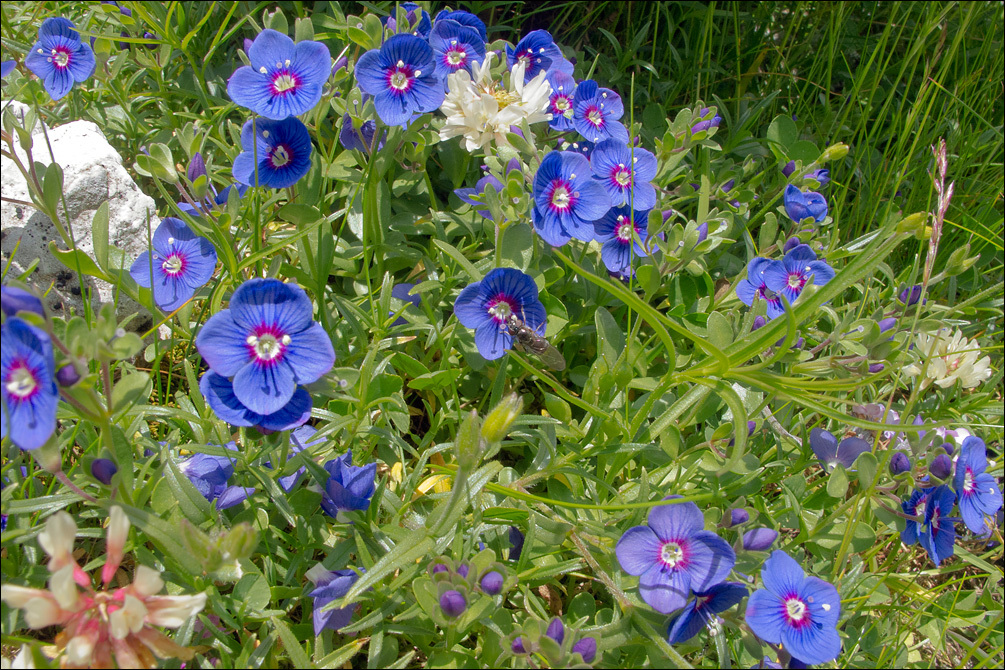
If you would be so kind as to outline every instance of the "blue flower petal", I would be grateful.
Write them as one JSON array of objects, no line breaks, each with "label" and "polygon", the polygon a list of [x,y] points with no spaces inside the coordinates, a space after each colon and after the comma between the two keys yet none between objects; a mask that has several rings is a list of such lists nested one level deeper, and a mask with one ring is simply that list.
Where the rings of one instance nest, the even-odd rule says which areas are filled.
[{"label": "blue flower petal", "polygon": [[616,546],[616,556],[621,567],[626,572],[631,575],[639,576],[651,569],[654,564],[654,560],[658,559],[661,545],[661,541],[649,526],[637,526],[631,528],[622,535]]},{"label": "blue flower petal", "polygon": [[331,339],[320,324],[313,321],[308,328],[296,334],[292,339],[286,351],[284,359],[290,366],[294,373],[296,384],[308,384],[315,381],[332,369],[335,359],[335,355]]},{"label": "blue flower petal", "polygon": [[640,576],[639,591],[643,600],[657,611],[662,613],[667,614],[684,606],[691,590],[691,575],[687,570],[667,568],[661,562],[653,563],[651,568]]},{"label": "blue flower petal", "polygon": [[313,322],[313,304],[303,289],[294,284],[285,283],[275,278],[257,278],[244,282],[234,293],[230,302],[230,311],[234,322],[246,331],[250,332],[261,326],[275,326],[286,334],[295,334],[306,330]]},{"label": "blue flower petal", "polygon": [[506,350],[512,348],[512,338],[506,330],[493,322],[489,322],[477,328],[475,334],[475,340],[476,346],[480,355],[487,360],[495,360],[503,356]]},{"label": "blue flower petal", "polygon": [[233,382],[234,391],[239,401],[253,412],[263,415],[268,415],[278,411],[290,401],[296,389],[295,376],[292,369],[284,363],[264,365],[251,361],[241,368],[234,377]]},{"label": "blue flower petal", "polygon": [[665,542],[690,537],[695,533],[702,530],[704,526],[704,517],[695,503],[691,502],[684,502],[674,504],[657,506],[650,511],[647,520],[649,526],[658,538]]},{"label": "blue flower petal", "polygon": [[245,500],[257,490],[253,487],[229,486],[220,495],[216,501],[216,506],[218,510],[223,510],[235,506]]},{"label": "blue flower petal", "polygon": [[212,371],[225,377],[233,377],[251,358],[246,341],[249,331],[236,323],[233,318],[231,309],[225,309],[210,317],[196,336],[197,349]]}]

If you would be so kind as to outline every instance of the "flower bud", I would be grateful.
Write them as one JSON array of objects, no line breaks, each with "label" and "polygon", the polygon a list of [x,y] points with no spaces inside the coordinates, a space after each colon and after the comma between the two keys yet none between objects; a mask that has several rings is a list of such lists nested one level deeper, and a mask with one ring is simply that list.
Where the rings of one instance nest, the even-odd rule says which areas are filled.
[{"label": "flower bud", "polygon": [[348,64],[348,60],[346,56],[342,56],[334,62],[332,69],[332,74],[336,73],[342,69],[346,69]]},{"label": "flower bud", "polygon": [[476,411],[472,410],[462,422],[458,430],[455,440],[455,456],[461,469],[468,472],[473,471],[478,465],[482,456],[482,440],[480,432],[480,420]]},{"label": "flower bud", "polygon": [[109,459],[103,458],[97,458],[91,464],[91,473],[93,477],[106,486],[111,484],[112,478],[118,469],[115,463]]},{"label": "flower bud", "polygon": [[786,254],[797,246],[803,242],[797,237],[793,236],[786,240],[785,244],[783,246],[783,253]]},{"label": "flower bud", "polygon": [[522,637],[518,637],[513,640],[511,645],[511,649],[514,654],[518,654],[522,655],[528,653]]},{"label": "flower bud", "polygon": [[749,519],[749,514],[745,509],[739,508],[734,508],[729,511],[728,516],[724,519],[726,527],[732,527],[746,523]]},{"label": "flower bud", "polygon": [[674,216],[675,212],[673,209],[668,209],[661,212],[664,225],[672,217]]},{"label": "flower bud", "polygon": [[469,573],[469,567],[466,563],[462,563],[457,566],[456,572],[459,576],[466,579]]},{"label": "flower bud", "polygon": [[113,506],[110,510],[106,546],[106,561],[102,570],[102,582],[107,585],[111,580],[121,563],[124,553],[124,546],[127,539],[130,526],[130,521],[120,506]]},{"label": "flower bud", "polygon": [[207,172],[206,165],[203,157],[200,152],[196,152],[191,159],[187,169],[187,176],[189,181],[193,182],[201,176],[206,176]]},{"label": "flower bud", "polygon": [[564,626],[560,618],[554,617],[550,622],[545,634],[556,642],[561,645],[564,640],[565,632]]},{"label": "flower bud", "polygon": [[889,467],[891,475],[896,476],[911,470],[911,463],[906,453],[902,451],[896,451],[892,456]]},{"label": "flower bud", "polygon": [[882,371],[885,369],[885,365],[882,363],[875,363],[869,365],[868,369],[869,373],[874,374]]},{"label": "flower bud", "polygon": [[790,177],[793,172],[795,171],[796,165],[794,160],[790,160],[782,169],[782,172],[785,177]]},{"label": "flower bud", "polygon": [[751,330],[751,332],[755,331],[765,326],[767,322],[766,317],[758,315],[754,319]]},{"label": "flower bud", "polygon": [[591,637],[586,637],[576,642],[572,648],[572,653],[580,653],[584,663],[590,664],[596,659],[597,645],[595,638]]},{"label": "flower bud", "polygon": [[245,38],[243,43],[243,47],[246,54],[250,51],[250,49],[253,44],[253,40],[246,38]]},{"label": "flower bud", "polygon": [[490,444],[500,442],[505,438],[514,421],[520,416],[523,406],[523,399],[515,393],[507,396],[486,416],[481,428],[481,437]]},{"label": "flower bud", "polygon": [[480,584],[482,590],[489,595],[496,595],[501,592],[504,582],[504,578],[502,574],[494,570],[485,574],[482,578]]},{"label": "flower bud", "polygon": [[466,600],[462,593],[456,590],[447,590],[439,597],[439,602],[441,609],[445,615],[451,618],[455,618],[460,615],[466,610],[467,604]]},{"label": "flower bud", "polygon": [[949,442],[946,442],[939,446],[949,455],[952,456],[955,450],[955,448],[953,444]]},{"label": "flower bud", "polygon": [[916,285],[904,289],[898,296],[898,300],[908,306],[916,304],[919,300],[921,296],[922,289],[922,285]]},{"label": "flower bud", "polygon": [[777,531],[769,528],[759,527],[746,532],[743,536],[742,541],[742,545],[745,550],[754,551],[764,551],[771,547],[778,536]]},{"label": "flower bud", "polygon": [[849,152],[849,145],[842,143],[837,143],[825,149],[820,158],[820,162],[828,162],[844,158]]},{"label": "flower bud", "polygon": [[516,526],[510,526],[508,532],[508,538],[512,546],[512,548],[509,553],[509,560],[518,561],[520,557],[524,544],[525,538],[522,532]]},{"label": "flower bud", "polygon": [[695,246],[706,240],[708,236],[709,228],[708,224],[709,223],[705,222],[698,226],[697,230],[698,234],[698,238]]},{"label": "flower bud", "polygon": [[721,189],[724,193],[727,193],[734,188],[735,184],[735,179],[731,179],[726,182],[722,184]]},{"label": "flower bud", "polygon": [[69,364],[60,368],[55,375],[57,383],[62,387],[71,387],[80,381],[80,376],[73,364]]},{"label": "flower bud", "polygon": [[437,563],[431,569],[432,574],[437,574],[447,572],[449,572],[449,568],[445,564]]},{"label": "flower bud", "polygon": [[258,544],[259,540],[258,532],[249,522],[242,522],[235,525],[220,542],[220,550],[234,560],[245,559],[251,556]]},{"label": "flower bud", "polygon": [[897,322],[897,319],[893,317],[889,317],[881,320],[878,323],[880,333],[883,333],[895,327]]},{"label": "flower bud", "polygon": [[930,474],[934,477],[940,480],[946,480],[952,475],[952,459],[947,453],[940,453],[932,462],[929,467]]}]

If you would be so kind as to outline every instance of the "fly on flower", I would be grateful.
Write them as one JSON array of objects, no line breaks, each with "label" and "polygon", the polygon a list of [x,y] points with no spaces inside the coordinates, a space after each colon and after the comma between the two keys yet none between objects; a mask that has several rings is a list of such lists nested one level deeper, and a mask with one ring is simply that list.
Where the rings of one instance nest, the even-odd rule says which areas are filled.
[{"label": "fly on flower", "polygon": [[559,371],[564,370],[566,366],[566,361],[560,352],[543,337],[539,335],[532,329],[526,326],[522,320],[514,314],[510,314],[506,327],[509,334],[519,346],[537,355],[549,368]]}]

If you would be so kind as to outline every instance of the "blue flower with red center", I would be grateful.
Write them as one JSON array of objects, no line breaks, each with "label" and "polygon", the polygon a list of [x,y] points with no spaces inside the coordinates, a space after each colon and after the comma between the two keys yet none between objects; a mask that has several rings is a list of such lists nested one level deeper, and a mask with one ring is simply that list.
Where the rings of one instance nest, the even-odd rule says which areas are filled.
[{"label": "blue flower with red center", "polygon": [[953,485],[958,497],[958,504],[963,521],[971,532],[982,536],[991,531],[984,518],[994,515],[1003,505],[1002,493],[993,477],[986,473],[987,465],[986,446],[980,438],[970,436],[964,440],[957,463]]},{"label": "blue flower with red center", "polygon": [[135,260],[130,269],[130,274],[141,287],[152,288],[154,302],[164,311],[171,312],[179,308],[194,295],[195,291],[204,285],[212,277],[217,261],[215,249],[208,239],[198,236],[181,220],[169,217],[162,220],[152,237],[152,250],[144,252]]},{"label": "blue flower with red center", "polygon": [[278,120],[302,114],[313,108],[321,99],[323,86],[331,74],[332,61],[328,48],[320,42],[306,41],[296,43],[286,35],[271,29],[265,29],[254,40],[247,52],[251,65],[238,68],[228,81],[227,92],[235,103],[269,119]]},{"label": "blue flower with red center", "polygon": [[780,299],[767,285],[764,274],[769,270],[776,272],[781,265],[780,261],[768,259],[763,257],[757,257],[750,261],[747,270],[747,278],[739,281],[736,287],[737,296],[745,305],[752,306],[756,297],[766,301],[768,318],[772,319],[784,313],[784,308]]},{"label": "blue flower with red center", "polygon": [[629,140],[627,129],[618,121],[624,115],[624,107],[619,95],[611,89],[601,88],[594,80],[586,80],[579,83],[576,90],[573,121],[574,128],[587,140],[595,143],[614,138],[623,144],[627,144]]},{"label": "blue flower with red center", "polygon": [[544,240],[553,246],[562,246],[574,238],[584,241],[593,240],[595,234],[593,222],[602,218],[611,207],[610,197],[604,188],[597,180],[593,179],[589,161],[578,153],[561,151],[549,153],[542,162],[534,179],[533,192],[534,201],[533,216],[534,227]]},{"label": "blue flower with red center", "polygon": [[577,86],[574,78],[569,73],[559,70],[548,73],[547,79],[552,89],[548,110],[552,116],[548,126],[556,130],[563,131],[575,129],[573,123],[575,95]]},{"label": "blue flower with red center", "polygon": [[265,416],[277,412],[289,403],[300,385],[314,382],[331,369],[335,356],[331,340],[318,322],[312,320],[313,310],[311,301],[301,287],[270,278],[245,281],[233,294],[229,307],[212,316],[203,327],[196,339],[197,348],[213,373],[232,379],[233,392],[242,405],[252,412]]},{"label": "blue flower with red center", "polygon": [[2,416],[0,420],[0,438],[5,438],[9,435],[12,442],[24,451],[38,449],[46,443],[55,430],[58,401],[58,389],[54,379],[55,369],[53,349],[49,335],[18,317],[9,317],[2,326],[2,337],[0,341],[0,393],[2,397]]},{"label": "blue flower with red center", "polygon": [[[902,511],[907,515],[917,517],[924,518],[929,493],[931,489],[915,489],[907,500],[901,502]],[[912,519],[907,519],[905,528],[900,534],[901,539],[904,544],[909,546],[917,543],[922,529],[923,521],[919,521]]]},{"label": "blue flower with red center", "polygon": [[75,84],[89,79],[97,66],[93,51],[87,44],[82,43],[73,23],[65,18],[49,18],[44,21],[38,30],[38,40],[32,47],[25,59],[25,65],[42,80],[43,85],[53,100],[58,100],[67,94]]},{"label": "blue flower with red center", "polygon": [[784,205],[786,213],[796,224],[807,218],[811,218],[817,223],[823,222],[827,215],[828,211],[827,201],[823,195],[813,191],[803,192],[794,185],[789,184],[784,193]]},{"label": "blue flower with red center", "polygon": [[462,69],[470,72],[472,64],[482,62],[485,58],[485,46],[484,41],[475,29],[462,25],[455,21],[437,21],[429,37],[429,45],[432,49],[434,55],[435,69],[436,74],[443,79],[446,85],[446,77]]},{"label": "blue flower with red center", "polygon": [[254,427],[263,433],[269,433],[290,430],[304,424],[310,417],[312,406],[311,397],[302,386],[297,387],[291,399],[277,411],[265,415],[252,411],[240,401],[235,393],[233,381],[210,370],[201,375],[199,385],[200,391],[209,406],[220,419],[232,425],[240,427]]},{"label": "blue flower with red center", "polygon": [[278,189],[292,186],[310,170],[312,148],[311,139],[306,126],[296,118],[291,117],[278,121],[263,119],[253,119],[246,122],[242,129],[241,141],[243,152],[234,160],[233,175],[239,183],[249,185],[260,185]]},{"label": "blue flower with red center", "polygon": [[446,21],[453,21],[458,23],[463,26],[474,29],[478,34],[483,43],[487,41],[487,29],[485,23],[476,15],[466,11],[460,10],[442,10],[435,16],[434,25]]},{"label": "blue flower with red center", "polygon": [[950,517],[956,498],[954,492],[947,486],[943,485],[930,490],[925,504],[924,523],[918,534],[918,540],[936,565],[953,555],[956,537],[955,522],[959,520]]},{"label": "blue flower with red center", "polygon": [[806,575],[798,563],[782,550],[775,550],[765,562],[761,572],[761,579],[765,588],[754,592],[748,601],[745,618],[746,622],[757,636],[771,644],[780,645],[792,655],[809,664],[821,664],[835,659],[841,651],[841,640],[836,628],[840,615],[840,596],[833,585],[816,577]]},{"label": "blue flower with red center", "polygon": [[602,184],[609,195],[613,206],[626,205],[638,210],[650,210],[656,205],[656,191],[651,182],[656,176],[658,165],[654,154],[644,149],[630,147],[616,140],[606,140],[596,145],[590,159],[594,176]]},{"label": "blue flower with red center", "polygon": [[690,601],[670,624],[668,628],[668,640],[670,644],[679,644],[691,639],[704,627],[712,625],[715,616],[739,603],[749,593],[743,584],[735,582],[722,582],[703,592],[694,592],[694,599]]},{"label": "blue flower with red center", "polygon": [[703,593],[724,580],[736,562],[735,553],[728,543],[714,533],[704,530],[704,516],[692,501],[655,507],[650,511],[646,526],[637,526],[630,529],[621,537],[616,546],[616,556],[621,566],[628,574],[640,576],[639,593],[645,602],[661,613],[669,613],[684,606],[692,590]]},{"label": "blue flower with red center", "polygon": [[516,269],[496,268],[489,272],[481,281],[470,284],[462,290],[455,302],[454,312],[460,324],[475,330],[475,342],[481,356],[488,360],[499,359],[512,345],[512,338],[506,328],[511,315],[515,315],[529,328],[544,336],[547,314],[539,299],[536,285],[530,276]]},{"label": "blue flower with red center", "polygon": [[824,261],[818,261],[816,255],[808,245],[800,244],[787,253],[780,264],[773,264],[765,268],[762,275],[765,283],[769,289],[777,294],[784,295],[790,304],[794,303],[812,277],[813,285],[826,285],[835,275],[834,270]]},{"label": "blue flower with red center", "polygon": [[602,244],[601,257],[610,272],[622,272],[631,267],[632,258],[648,256],[648,251],[640,243],[646,241],[648,233],[647,226],[649,211],[634,211],[626,206],[611,208],[604,217],[594,223],[596,240]]},{"label": "blue flower with red center", "polygon": [[507,64],[511,71],[518,62],[525,62],[525,82],[529,82],[542,71],[549,73],[560,71],[572,76],[574,65],[564,57],[548,31],[544,30],[534,30],[522,38],[515,47],[507,46]]},{"label": "blue flower with red center", "polygon": [[392,36],[378,49],[370,50],[360,57],[355,70],[355,74],[360,87],[364,92],[374,96],[374,104],[380,120],[389,125],[400,125],[408,122],[414,114],[430,112],[440,107],[445,97],[444,87],[436,72],[433,50],[426,41],[413,35],[402,34]]}]

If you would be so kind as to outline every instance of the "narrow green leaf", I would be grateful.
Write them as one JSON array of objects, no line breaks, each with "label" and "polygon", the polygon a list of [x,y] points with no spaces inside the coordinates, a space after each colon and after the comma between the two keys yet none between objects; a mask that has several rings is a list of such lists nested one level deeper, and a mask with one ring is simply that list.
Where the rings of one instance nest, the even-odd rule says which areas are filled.
[{"label": "narrow green leaf", "polygon": [[459,264],[473,281],[481,281],[482,275],[458,249],[443,240],[433,239],[433,243],[442,251]]},{"label": "narrow green leaf", "polygon": [[270,619],[274,629],[278,634],[293,666],[297,668],[306,668],[311,667],[310,658],[301,646],[299,642],[290,629],[285,623],[276,617]]},{"label": "narrow green leaf", "polygon": [[57,260],[74,273],[79,273],[85,276],[91,276],[111,283],[113,280],[99,268],[95,262],[82,251],[78,249],[72,250],[60,250],[57,246],[55,241],[50,241],[48,247],[50,251]]},{"label": "narrow green leaf", "polygon": [[63,193],[63,173],[60,166],[54,162],[47,167],[43,177],[43,200],[50,216],[55,213],[58,217],[60,203]]},{"label": "narrow green leaf", "polygon": [[164,476],[167,484],[178,502],[181,512],[194,524],[199,525],[213,518],[213,509],[211,504],[195,487],[189,478],[182,473],[175,462],[164,449],[161,460],[165,463]]},{"label": "narrow green leaf", "polygon": [[92,242],[94,254],[98,264],[103,270],[109,270],[108,248],[109,246],[109,208],[108,201],[104,200],[98,207],[92,219]]}]

